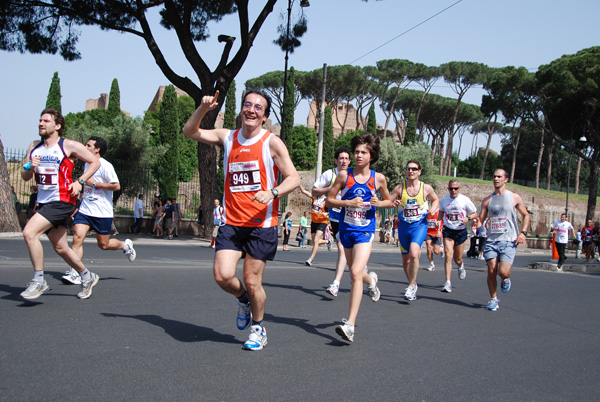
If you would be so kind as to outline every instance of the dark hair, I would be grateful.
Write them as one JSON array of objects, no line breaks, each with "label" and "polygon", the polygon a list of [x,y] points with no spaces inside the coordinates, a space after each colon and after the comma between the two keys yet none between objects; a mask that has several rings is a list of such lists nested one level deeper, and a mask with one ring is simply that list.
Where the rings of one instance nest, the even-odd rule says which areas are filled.
[{"label": "dark hair", "polygon": [[242,104],[245,103],[247,96],[253,94],[259,95],[265,99],[267,103],[267,105],[264,112],[264,116],[268,118],[270,114],[271,106],[271,102],[272,104],[271,98],[265,91],[258,89],[249,89],[244,95],[242,102]]},{"label": "dark hair", "polygon": [[138,197],[140,200],[144,195],[143,194],[139,194]]},{"label": "dark hair", "polygon": [[406,165],[407,168],[408,166],[408,165],[412,163],[417,165],[418,169],[421,170],[421,166],[419,162],[415,160],[409,160]]},{"label": "dark hair", "polygon": [[108,146],[106,141],[101,137],[95,136],[91,136],[88,141],[93,140],[91,141],[95,141],[94,147],[95,149],[99,149],[99,153],[102,158],[105,154],[106,154]]},{"label": "dark hair", "polygon": [[343,147],[338,148],[335,152],[334,158],[337,159],[341,153],[347,153],[349,157],[351,155],[351,151],[345,146],[341,146]]},{"label": "dark hair", "polygon": [[46,108],[41,112],[40,117],[45,114],[48,114],[53,116],[55,123],[56,124],[60,124],[61,127],[58,131],[59,136],[63,137],[65,126],[65,120],[62,114],[57,110],[53,108]]},{"label": "dark hair", "polygon": [[362,144],[366,145],[369,150],[371,158],[371,165],[377,162],[379,158],[380,146],[379,138],[371,132],[365,132],[360,135],[354,137],[351,139],[351,143],[352,153],[356,150],[357,146]]}]

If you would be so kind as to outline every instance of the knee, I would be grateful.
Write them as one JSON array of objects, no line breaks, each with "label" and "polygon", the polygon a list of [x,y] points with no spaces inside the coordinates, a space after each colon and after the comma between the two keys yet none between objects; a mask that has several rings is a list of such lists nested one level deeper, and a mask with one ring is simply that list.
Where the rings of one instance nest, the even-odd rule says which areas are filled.
[{"label": "knee", "polygon": [[108,243],[98,243],[99,248],[102,250],[108,250],[109,248],[109,247]]}]

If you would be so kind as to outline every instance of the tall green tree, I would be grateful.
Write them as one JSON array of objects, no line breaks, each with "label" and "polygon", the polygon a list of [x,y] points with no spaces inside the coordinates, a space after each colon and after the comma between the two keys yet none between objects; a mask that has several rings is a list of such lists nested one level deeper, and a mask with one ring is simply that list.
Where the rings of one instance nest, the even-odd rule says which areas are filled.
[{"label": "tall green tree", "polygon": [[293,67],[291,67],[288,73],[287,81],[287,85],[285,89],[284,104],[284,113],[280,136],[288,146],[290,141],[287,141],[287,133],[290,133],[294,125],[295,103],[295,71]]},{"label": "tall green tree", "polygon": [[331,106],[327,105],[324,112],[323,140],[322,159],[322,171],[335,167],[335,157],[334,141],[333,120]]},{"label": "tall green tree", "polygon": [[173,85],[167,85],[165,89],[159,114],[160,126],[160,140],[161,144],[169,147],[164,156],[157,161],[156,169],[159,186],[159,191],[162,197],[176,197],[178,192],[178,148],[180,128],[178,117],[177,100],[177,94]]},{"label": "tall green tree", "polygon": [[406,127],[403,145],[411,145],[415,143],[417,139],[416,123],[416,119],[414,114],[410,114],[408,120]]},{"label": "tall green tree", "polygon": [[371,104],[368,113],[367,127],[367,131],[373,133],[373,134],[377,134],[377,124],[374,104]]},{"label": "tall green tree", "polygon": [[111,121],[116,117],[121,114],[120,97],[120,91],[118,81],[115,77],[112,82],[109,94],[109,101],[107,109],[108,117]]},{"label": "tall green tree", "polygon": [[291,159],[295,166],[300,170],[307,170],[312,169],[316,166],[317,152],[317,133],[313,130],[304,126],[296,126],[291,131],[291,135],[289,139],[290,143],[289,150]]},{"label": "tall green tree", "polygon": [[53,108],[57,110],[62,113],[61,99],[61,95],[60,80],[57,72],[55,72],[53,76],[47,97],[46,108]]},{"label": "tall green tree", "polygon": [[236,84],[234,79],[229,88],[225,102],[225,109],[223,127],[227,128],[232,129],[236,128],[237,106],[236,108]]}]

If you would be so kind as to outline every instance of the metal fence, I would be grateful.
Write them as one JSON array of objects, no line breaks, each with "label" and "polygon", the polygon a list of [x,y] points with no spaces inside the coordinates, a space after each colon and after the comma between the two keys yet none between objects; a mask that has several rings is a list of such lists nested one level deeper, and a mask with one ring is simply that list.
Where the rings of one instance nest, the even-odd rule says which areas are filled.
[{"label": "metal fence", "polygon": [[[115,170],[120,179],[121,191],[113,193],[114,208],[117,215],[132,215],[135,201],[139,194],[144,194],[145,212],[151,212],[154,194],[158,194],[158,179],[151,168],[132,168],[131,165],[123,166],[115,164]],[[21,177],[21,172],[26,150],[17,150],[7,149],[5,155],[10,183],[14,189],[18,200],[26,211],[29,201],[30,187],[36,183],[32,181],[26,182]],[[177,201],[180,205],[183,219],[197,219],[200,203],[200,182],[199,175],[198,172],[190,182],[179,182]],[[75,170],[81,172],[83,166],[76,165]]]}]

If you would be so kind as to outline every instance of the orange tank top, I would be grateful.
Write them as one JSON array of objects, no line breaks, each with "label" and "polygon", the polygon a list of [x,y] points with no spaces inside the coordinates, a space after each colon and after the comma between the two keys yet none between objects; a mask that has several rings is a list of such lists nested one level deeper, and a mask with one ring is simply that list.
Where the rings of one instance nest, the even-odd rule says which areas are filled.
[{"label": "orange tank top", "polygon": [[320,197],[313,197],[313,201],[311,211],[311,221],[314,223],[328,223],[328,214],[325,207],[326,196],[324,195]]},{"label": "orange tank top", "polygon": [[225,173],[224,198],[224,210],[223,219],[225,224],[243,227],[273,227],[278,225],[278,215],[279,199],[273,200],[266,204],[262,204],[256,201],[251,201],[252,197],[259,191],[266,191],[274,188],[277,184],[278,169],[271,156],[270,149],[270,138],[273,134],[265,129],[258,135],[248,140],[241,135],[241,129],[229,132],[224,142],[224,169]]}]

